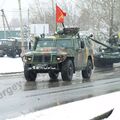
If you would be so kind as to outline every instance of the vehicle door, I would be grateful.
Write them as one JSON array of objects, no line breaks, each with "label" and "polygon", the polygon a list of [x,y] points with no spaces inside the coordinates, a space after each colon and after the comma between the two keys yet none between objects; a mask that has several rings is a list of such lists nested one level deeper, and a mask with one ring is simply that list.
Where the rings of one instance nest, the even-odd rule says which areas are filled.
[{"label": "vehicle door", "polygon": [[76,38],[78,39],[74,39],[74,43],[75,53],[75,65],[77,70],[81,69],[82,65],[82,50],[80,46],[82,45],[80,45],[81,41],[80,43],[80,38]]},{"label": "vehicle door", "polygon": [[86,67],[88,58],[88,48],[86,43],[87,41],[86,40],[88,39],[84,38],[81,38],[81,44],[82,58],[82,67]]}]

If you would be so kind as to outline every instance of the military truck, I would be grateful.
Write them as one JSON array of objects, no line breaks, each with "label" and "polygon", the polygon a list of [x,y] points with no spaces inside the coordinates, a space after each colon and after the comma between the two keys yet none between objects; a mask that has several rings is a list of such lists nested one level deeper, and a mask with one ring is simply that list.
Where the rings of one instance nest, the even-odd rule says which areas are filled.
[{"label": "military truck", "polygon": [[[7,51],[6,52],[7,56],[15,58],[17,54],[18,55],[20,56],[22,49],[21,51],[21,47],[22,43],[21,44],[21,39],[18,39],[12,38],[8,40],[7,43]],[[24,48],[27,49],[27,42],[24,42]]]},{"label": "military truck", "polygon": [[39,37],[35,37],[35,40],[34,45],[32,50],[26,53],[25,54],[22,58],[24,63],[24,75],[26,80],[29,81],[35,81],[37,76],[37,73],[48,73],[50,78],[50,80],[55,80],[57,79],[60,72],[61,72],[61,76],[64,82],[65,81],[71,81],[73,77],[73,75],[76,71],[77,70],[81,70],[82,72],[82,77],[86,79],[90,79],[92,71],[94,65],[93,60],[93,53],[92,44],[88,37],[80,36],[79,33],[79,28],[65,28],[61,31],[57,32],[58,33],[50,37],[43,37],[45,36]]},{"label": "military truck", "polygon": [[0,39],[0,57],[2,57],[6,54],[7,48],[7,43],[8,39]]}]

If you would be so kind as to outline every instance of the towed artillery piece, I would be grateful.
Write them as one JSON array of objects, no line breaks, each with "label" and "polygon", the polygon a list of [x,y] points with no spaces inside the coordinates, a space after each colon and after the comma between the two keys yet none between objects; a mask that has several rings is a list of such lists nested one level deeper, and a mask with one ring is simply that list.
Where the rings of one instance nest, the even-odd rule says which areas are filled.
[{"label": "towed artillery piece", "polygon": [[119,39],[118,35],[113,35],[113,36],[109,38],[106,42],[108,42],[108,45],[101,42],[97,40],[92,38],[92,36],[89,37],[91,40],[105,47],[106,48],[102,48],[100,47],[98,52],[94,54],[94,65],[97,67],[112,67],[114,63],[119,63],[120,61],[120,46]]}]

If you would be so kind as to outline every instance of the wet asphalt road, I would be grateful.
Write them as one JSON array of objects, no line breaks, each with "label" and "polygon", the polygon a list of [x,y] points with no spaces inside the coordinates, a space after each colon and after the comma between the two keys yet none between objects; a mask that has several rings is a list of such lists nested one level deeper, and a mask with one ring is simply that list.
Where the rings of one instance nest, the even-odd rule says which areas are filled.
[{"label": "wet asphalt road", "polygon": [[96,68],[93,73],[91,80],[82,80],[82,78],[80,72],[77,72],[74,76],[72,81],[70,82],[66,82],[62,81],[60,76],[58,81],[52,81],[54,82],[49,81],[49,78],[47,74],[42,74],[38,75],[36,82],[26,82],[24,78],[23,73],[7,75],[1,75],[0,78],[0,120],[4,120],[8,118],[16,117],[20,115],[32,112],[46,108],[66,103],[91,97],[116,91],[120,90],[120,64],[116,64],[113,68]]}]

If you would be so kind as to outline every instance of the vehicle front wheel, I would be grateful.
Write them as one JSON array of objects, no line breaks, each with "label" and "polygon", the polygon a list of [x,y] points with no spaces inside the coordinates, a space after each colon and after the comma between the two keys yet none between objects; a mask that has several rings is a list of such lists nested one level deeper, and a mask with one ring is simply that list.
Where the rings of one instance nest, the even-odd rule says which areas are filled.
[{"label": "vehicle front wheel", "polygon": [[50,80],[57,80],[58,76],[59,76],[59,72],[55,72],[51,71],[47,74],[49,74]]},{"label": "vehicle front wheel", "polygon": [[87,64],[87,65],[85,69],[86,70],[82,70],[82,74],[83,80],[85,78],[86,79],[90,79],[92,72],[92,67],[93,65],[91,60],[89,58]]},{"label": "vehicle front wheel", "polygon": [[16,52],[14,52],[10,55],[14,58],[16,57]]},{"label": "vehicle front wheel", "polygon": [[63,81],[71,81],[73,76],[73,72],[74,68],[73,70],[73,64],[72,60],[67,60],[62,63],[62,67],[61,74]]},{"label": "vehicle front wheel", "polygon": [[29,81],[35,81],[37,76],[37,73],[35,71],[29,70],[28,71],[29,65],[25,64],[24,69],[24,75],[26,80]]}]

